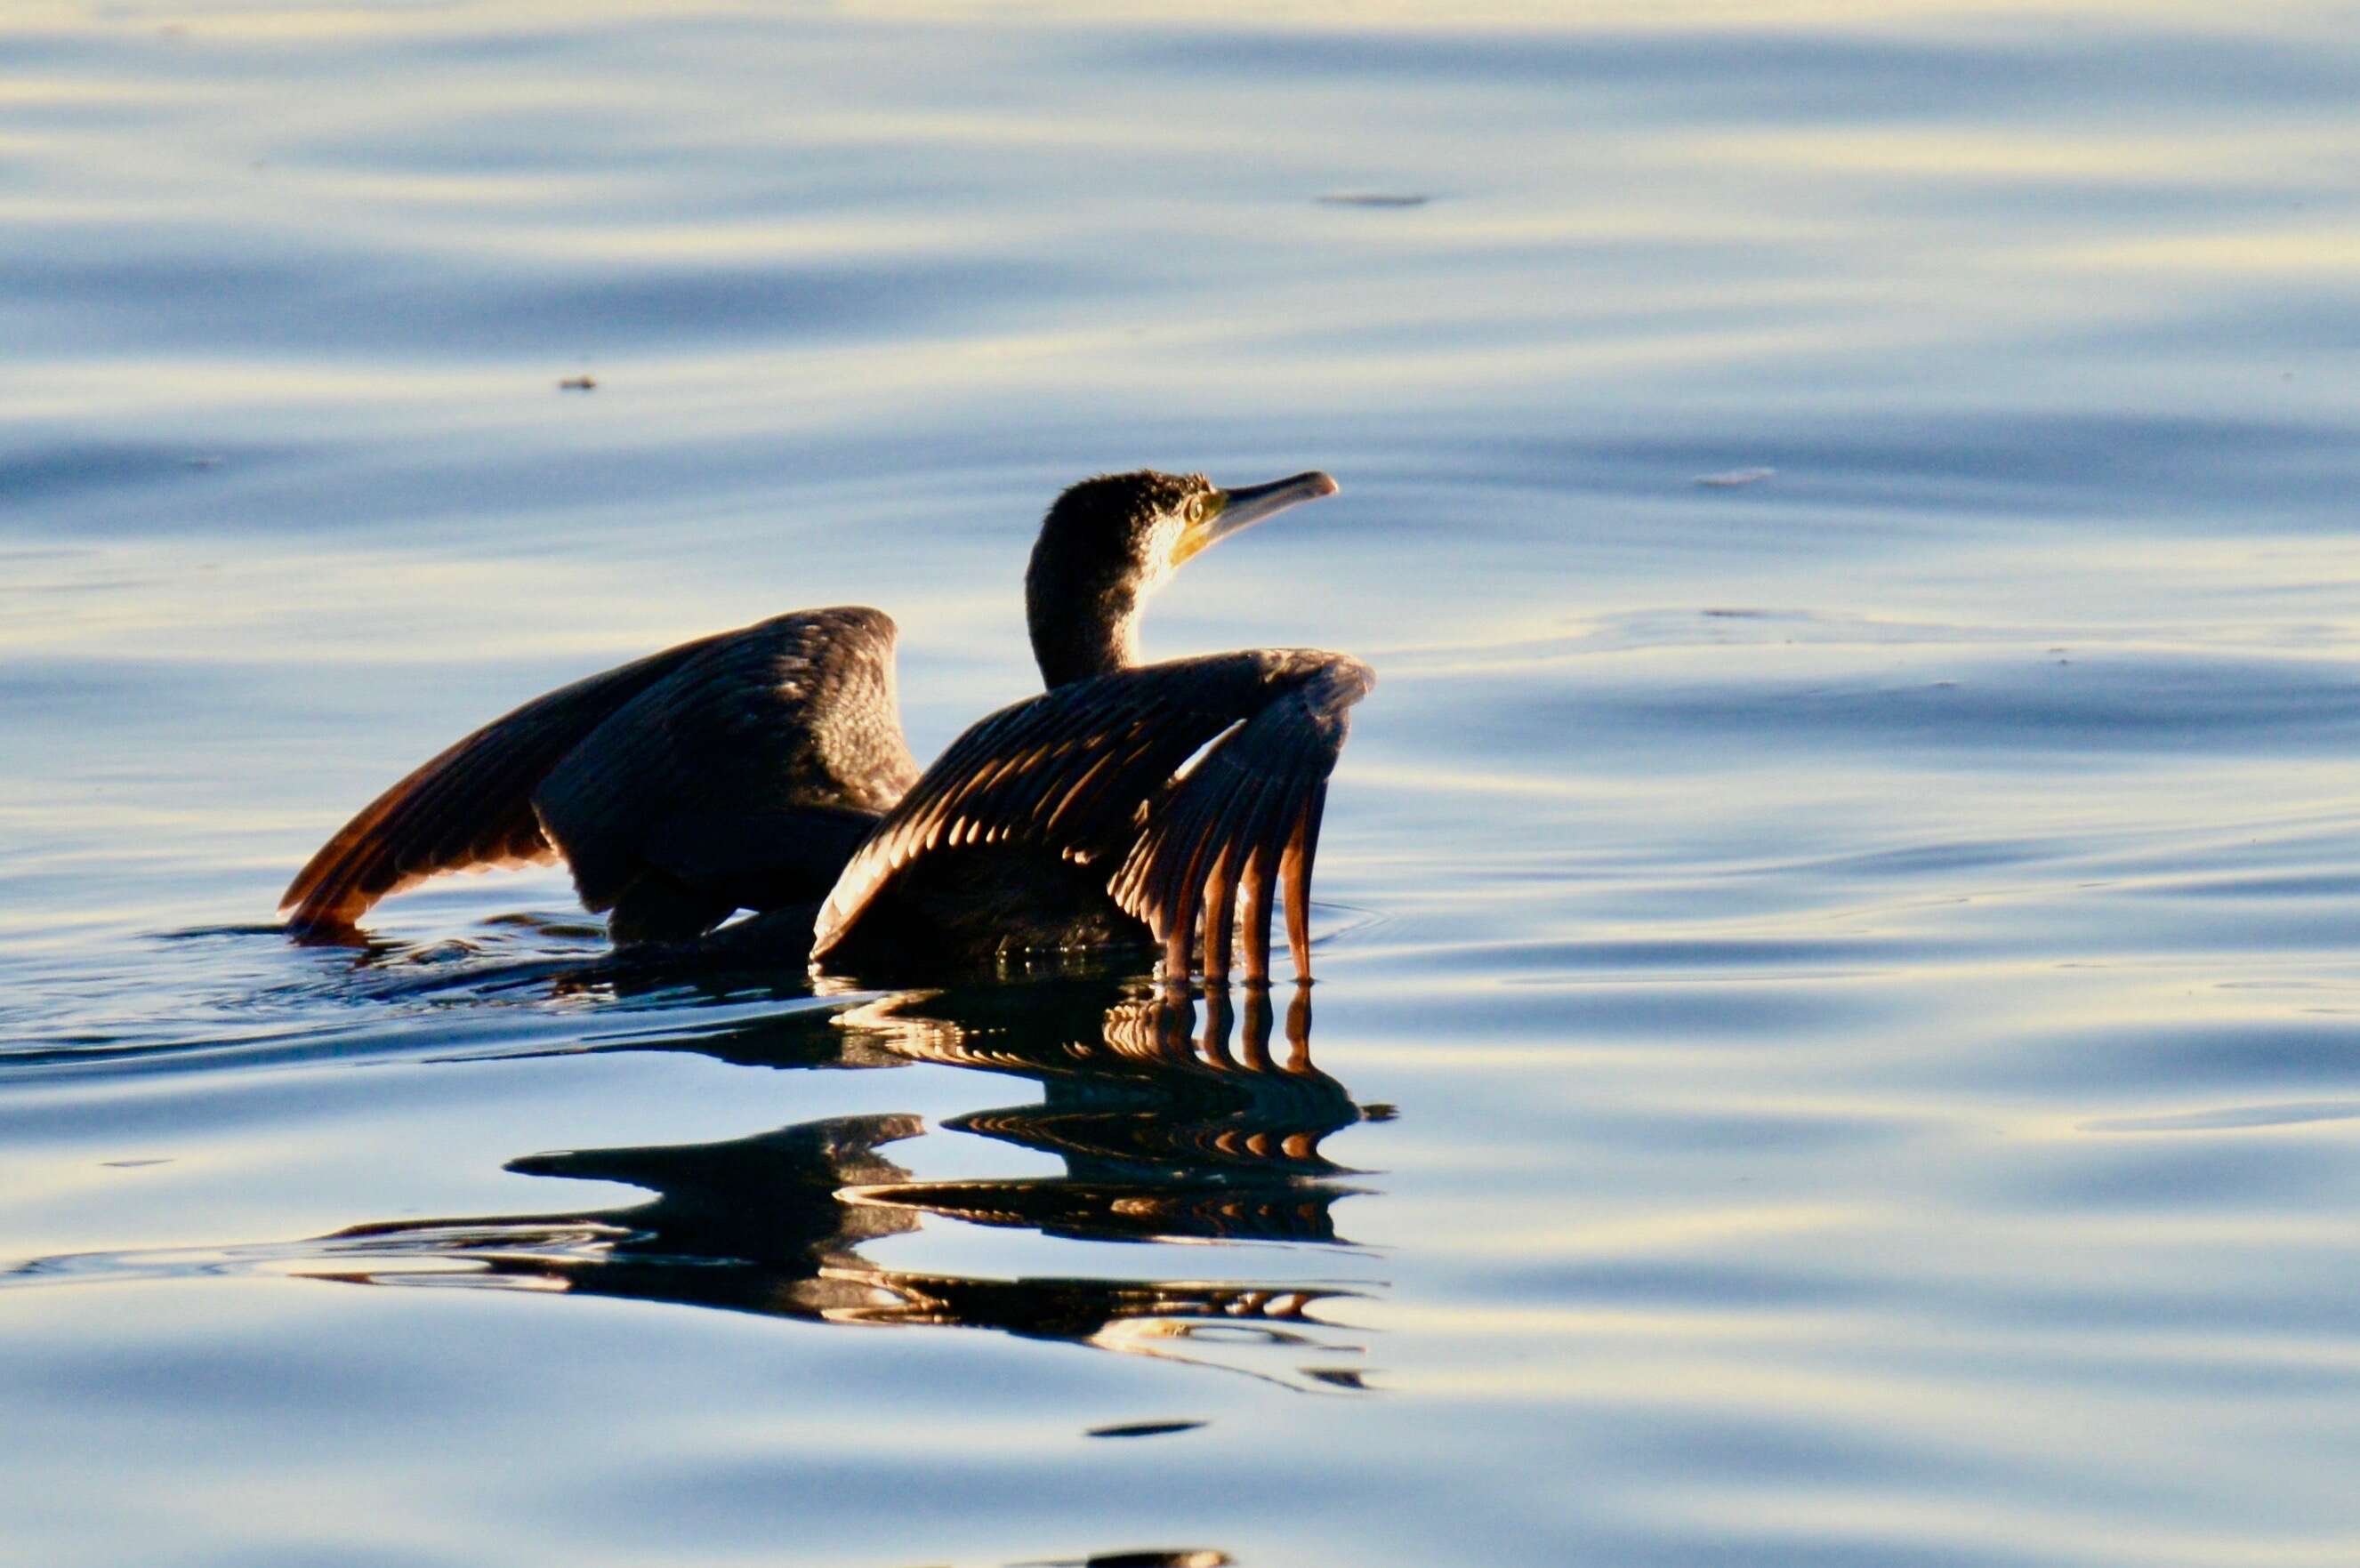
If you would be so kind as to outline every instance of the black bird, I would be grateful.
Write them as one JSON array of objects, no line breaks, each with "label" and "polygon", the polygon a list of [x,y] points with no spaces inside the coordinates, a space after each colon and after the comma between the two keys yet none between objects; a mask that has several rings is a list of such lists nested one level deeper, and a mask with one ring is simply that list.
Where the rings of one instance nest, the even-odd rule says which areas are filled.
[{"label": "black bird", "polygon": [[[1252,650],[1138,665],[1137,629],[1146,597],[1213,542],[1293,505],[1334,494],[1336,482],[1317,471],[1244,489],[1149,471],[1089,479],[1066,490],[1047,512],[1026,573],[1027,626],[1047,692],[1000,711],[967,731],[921,776],[899,723],[891,619],[864,606],[795,613],[692,642],[559,689],[474,732],[388,789],[320,849],[286,891],[290,930],[311,939],[344,940],[374,902],[443,871],[565,859],[585,908],[606,912],[617,945],[690,942],[803,959],[836,974],[912,974],[1002,961],[1024,953],[1153,942],[1168,978],[1185,979],[1199,942],[1207,979],[1227,979],[1237,928],[1245,978],[1266,979],[1273,884],[1283,891],[1296,975],[1308,978],[1307,892],[1328,779],[1372,672],[1350,657],[1308,649]],[[707,938],[741,909],[758,915]]]}]

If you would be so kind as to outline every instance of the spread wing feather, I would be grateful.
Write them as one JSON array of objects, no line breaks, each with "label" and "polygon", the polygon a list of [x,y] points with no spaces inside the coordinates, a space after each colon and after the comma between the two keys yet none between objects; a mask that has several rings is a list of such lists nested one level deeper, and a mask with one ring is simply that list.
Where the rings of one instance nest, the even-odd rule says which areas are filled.
[{"label": "spread wing feather", "polygon": [[[1106,872],[1109,894],[1165,944],[1167,974],[1185,975],[1199,916],[1218,910],[1204,922],[1207,976],[1226,975],[1229,945],[1227,913],[1239,897],[1248,915],[1248,975],[1267,973],[1268,887],[1275,875],[1289,894],[1291,935],[1297,927],[1328,779],[1345,736],[1348,711],[1374,682],[1358,661],[1317,650],[1261,650],[1171,661],[1074,682],[993,714],[964,734],[920,779],[860,848],[830,895],[818,921],[814,957],[825,958],[894,881],[929,855],[969,843],[1022,844]],[[1298,971],[1308,964],[1304,943],[1297,942]],[[1180,768],[1201,751],[1196,765],[1175,780]]]},{"label": "spread wing feather", "polygon": [[530,793],[553,764],[620,706],[728,635],[687,643],[552,691],[479,728],[410,772],[356,814],[317,852],[291,882],[280,902],[296,930],[346,930],[378,899],[444,871],[554,859],[531,806]]},{"label": "spread wing feather", "polygon": [[1192,940],[1202,926],[1202,970],[1209,981],[1227,977],[1230,958],[1233,907],[1245,912],[1245,970],[1250,980],[1268,974],[1270,889],[1274,873],[1284,894],[1296,972],[1308,974],[1307,889],[1330,776],[1349,730],[1349,710],[1373,684],[1367,667],[1341,659],[1273,698],[1210,748],[1150,813],[1109,887],[1120,906],[1146,921],[1165,950],[1166,973],[1186,974]]}]

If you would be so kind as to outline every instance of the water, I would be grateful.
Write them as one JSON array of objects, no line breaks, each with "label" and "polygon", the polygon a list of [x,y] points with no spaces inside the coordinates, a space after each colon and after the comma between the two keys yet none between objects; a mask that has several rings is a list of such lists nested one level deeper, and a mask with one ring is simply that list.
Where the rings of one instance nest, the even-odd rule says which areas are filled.
[{"label": "water", "polygon": [[[2360,572],[2350,546],[2360,345],[2352,8],[1640,7],[1349,17],[1310,5],[1167,8],[35,5],[0,32],[0,1560],[30,1564],[924,1563],[2331,1564],[2357,1559],[2360,889]],[[901,996],[566,988],[528,976],[598,947],[552,872],[452,880],[385,906],[368,956],[290,947],[267,924],[291,870],[354,806],[468,724],[565,678],[792,606],[875,602],[903,622],[905,712],[921,757],[1032,681],[1015,604],[1032,521],[1072,477],[1146,463],[1249,482],[1320,465],[1346,490],[1196,561],[1150,615],[1152,655],[1287,642],[1351,649],[1381,671],[1337,779],[1320,866],[1317,999],[1160,1012],[1118,981]]]}]

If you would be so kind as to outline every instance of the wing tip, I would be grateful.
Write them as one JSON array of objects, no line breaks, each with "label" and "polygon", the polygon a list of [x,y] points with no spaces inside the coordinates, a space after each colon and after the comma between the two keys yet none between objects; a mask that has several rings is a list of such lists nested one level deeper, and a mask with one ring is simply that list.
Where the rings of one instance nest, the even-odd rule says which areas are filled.
[{"label": "wing tip", "polygon": [[276,912],[284,917],[283,927],[297,942],[331,944],[349,941],[360,934],[357,921],[376,900],[358,888],[341,882],[299,877],[279,901]]},{"label": "wing tip", "polygon": [[299,946],[354,946],[365,943],[365,934],[356,923],[327,917],[309,918],[299,913],[283,922],[283,929],[291,942]]}]

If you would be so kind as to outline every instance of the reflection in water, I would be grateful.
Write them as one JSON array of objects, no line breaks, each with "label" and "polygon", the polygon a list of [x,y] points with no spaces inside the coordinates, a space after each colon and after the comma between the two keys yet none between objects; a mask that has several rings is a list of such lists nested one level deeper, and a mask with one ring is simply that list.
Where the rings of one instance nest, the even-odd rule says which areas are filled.
[{"label": "reflection in water", "polygon": [[859,1201],[916,1207],[984,1224],[1012,1225],[1084,1239],[1259,1239],[1335,1242],[1330,1208],[1348,1191],[1332,1181],[1340,1169],[1318,1151],[1323,1138],[1363,1116],[1338,1083],[1310,1063],[1308,993],[1297,990],[1287,1012],[1287,1056],[1273,1061],[1269,994],[1258,988],[1246,992],[1242,1030],[1232,1048],[1233,1007],[1220,990],[1207,995],[1201,1037],[1190,1005],[1145,995],[1097,1006],[1102,987],[1026,987],[874,1004],[838,1020],[912,1058],[1022,1076],[1043,1085],[1040,1104],[958,1116],[945,1126],[1061,1157],[1067,1170],[1063,1178],[899,1184],[857,1192]]},{"label": "reflection in water", "polygon": [[[832,1116],[718,1143],[544,1152],[508,1163],[519,1173],[630,1184],[653,1196],[612,1208],[485,1217],[412,1219],[358,1225],[292,1247],[236,1248],[181,1258],[50,1258],[17,1277],[206,1271],[265,1265],[361,1284],[555,1290],[837,1323],[972,1327],[1246,1370],[1306,1388],[1361,1388],[1360,1373],[1310,1362],[1360,1351],[1328,1339],[1317,1304],[1355,1291],[1319,1282],[966,1277],[881,1268],[859,1255],[864,1243],[915,1231],[929,1214],[1087,1241],[1336,1243],[1331,1206],[1353,1190],[1318,1148],[1325,1136],[1363,1117],[1340,1084],[1310,1062],[1306,993],[1289,1007],[1284,1052],[1273,1055],[1271,1003],[1257,992],[1238,1011],[1217,994],[1197,1029],[1195,1004],[1097,984],[1012,987],[886,999],[833,1018],[809,1010],[713,1034],[646,1042],[738,1062],[800,1067],[921,1061],[1031,1079],[1043,1088],[1037,1104],[955,1116],[945,1127],[1063,1159],[1065,1175],[922,1182],[880,1149],[926,1131],[916,1115]],[[1274,1353],[1288,1365],[1283,1373],[1240,1364]]]}]

